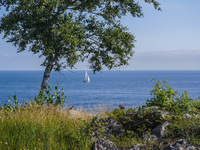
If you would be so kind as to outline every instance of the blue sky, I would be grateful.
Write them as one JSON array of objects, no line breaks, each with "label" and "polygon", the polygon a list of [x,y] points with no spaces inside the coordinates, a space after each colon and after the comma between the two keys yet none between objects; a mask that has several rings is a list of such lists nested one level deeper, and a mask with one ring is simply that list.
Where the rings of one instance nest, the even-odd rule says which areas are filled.
[{"label": "blue sky", "polygon": [[[130,61],[128,66],[120,67],[119,70],[200,70],[200,18],[199,20],[200,12],[200,0],[158,0],[161,4],[162,11],[158,11],[154,9],[152,5],[147,4],[140,0],[142,7],[143,5],[144,18],[133,18],[129,15],[125,16],[122,21],[124,25],[128,27],[130,32],[135,35],[136,39],[135,47],[134,49],[135,53]],[[22,53],[16,53],[16,48],[10,43],[6,43],[6,40],[2,40],[2,35],[0,35],[0,70],[43,70],[45,69],[39,65],[43,62],[43,58],[38,58],[38,56],[31,53],[27,51]],[[80,63],[76,65],[76,69],[84,70],[88,69],[86,61],[85,63]]]}]

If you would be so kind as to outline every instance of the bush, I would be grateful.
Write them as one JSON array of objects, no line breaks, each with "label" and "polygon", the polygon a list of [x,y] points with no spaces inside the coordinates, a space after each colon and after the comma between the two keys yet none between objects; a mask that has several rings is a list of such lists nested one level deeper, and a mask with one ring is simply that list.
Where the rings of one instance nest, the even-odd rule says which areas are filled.
[{"label": "bush", "polygon": [[162,109],[168,111],[172,112],[179,115],[188,113],[191,114],[195,112],[198,112],[198,108],[196,107],[200,106],[198,102],[190,97],[187,91],[186,91],[181,94],[180,95],[179,91],[173,90],[172,89],[169,85],[166,79],[165,81],[161,81],[155,82],[155,84],[154,88],[151,92],[152,98],[149,100],[147,100],[146,105],[147,107],[152,106],[157,106]]},{"label": "bush", "polygon": [[133,113],[129,114],[128,114],[121,119],[121,123],[125,129],[125,130],[130,131],[132,131],[140,135],[140,136],[145,133],[150,131],[158,125],[163,123],[164,121],[165,123],[165,119],[162,118],[160,114],[152,109],[146,109],[143,107]]},{"label": "bush", "polygon": [[38,107],[40,107],[44,105],[52,105],[62,107],[66,99],[66,96],[64,96],[64,90],[62,89],[63,90],[58,89],[58,82],[52,90],[49,84],[46,90],[45,94],[41,92],[37,95],[31,100],[28,102],[23,102],[21,105],[19,102],[16,95],[13,96],[14,102],[12,102],[11,97],[9,98],[8,103],[3,104],[2,109],[8,111],[18,111],[20,109],[34,105]]},{"label": "bush", "polygon": [[19,109],[20,107],[20,105],[16,96],[15,94],[13,97],[14,98],[14,102],[12,103],[11,101],[11,97],[9,98],[8,103],[3,104],[2,109],[8,111],[15,111]]},{"label": "bush", "polygon": [[58,87],[58,82],[54,88],[53,87],[53,92],[52,90],[50,86],[51,85],[48,85],[46,90],[45,93],[45,95],[42,91],[36,96],[35,97],[33,100],[33,102],[35,102],[40,105],[41,105],[45,104],[50,105],[50,104],[63,106],[64,101],[65,103],[66,96],[64,96],[64,92],[63,88],[61,91]]}]

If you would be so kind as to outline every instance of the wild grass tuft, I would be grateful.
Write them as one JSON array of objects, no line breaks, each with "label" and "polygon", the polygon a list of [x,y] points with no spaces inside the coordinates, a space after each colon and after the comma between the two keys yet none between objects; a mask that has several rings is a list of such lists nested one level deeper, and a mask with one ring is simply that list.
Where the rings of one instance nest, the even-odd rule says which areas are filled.
[{"label": "wild grass tuft", "polygon": [[0,131],[1,135],[0,140],[0,149],[9,149],[7,150],[16,149],[39,149],[43,150],[50,149],[54,150],[59,149],[90,149],[92,144],[91,141],[91,134],[89,133],[89,129],[91,120],[91,116],[85,113],[81,113],[81,117],[71,117],[69,110],[63,110],[57,106],[45,106],[37,107],[37,105],[31,105],[22,109],[17,110],[19,111],[10,111],[0,110]]}]

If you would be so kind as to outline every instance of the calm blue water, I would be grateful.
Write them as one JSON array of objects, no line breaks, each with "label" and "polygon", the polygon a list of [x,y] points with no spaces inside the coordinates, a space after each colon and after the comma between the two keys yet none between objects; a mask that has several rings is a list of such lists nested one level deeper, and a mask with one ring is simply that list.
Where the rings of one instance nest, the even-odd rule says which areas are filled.
[{"label": "calm blue water", "polygon": [[[197,98],[200,94],[200,71],[104,71],[100,73],[93,74],[92,71],[88,71],[91,81],[89,84],[83,82],[85,71],[64,71],[60,73],[52,72],[50,79],[50,85],[55,86],[58,80],[59,84],[59,87],[64,89],[65,94],[67,97],[67,104],[71,106],[72,105],[76,107],[81,106],[86,108],[90,105],[95,105],[102,104],[114,106],[119,106],[117,105],[122,104],[128,107],[135,107],[143,104],[148,99],[150,99],[150,92],[153,88],[153,84],[152,79],[161,80],[168,78],[169,84],[175,90],[184,91],[188,91],[192,98]],[[0,106],[8,100],[9,96],[17,95],[17,97],[20,102],[25,101],[33,97],[38,93],[39,89],[42,79],[43,75],[43,71],[0,71]]]}]

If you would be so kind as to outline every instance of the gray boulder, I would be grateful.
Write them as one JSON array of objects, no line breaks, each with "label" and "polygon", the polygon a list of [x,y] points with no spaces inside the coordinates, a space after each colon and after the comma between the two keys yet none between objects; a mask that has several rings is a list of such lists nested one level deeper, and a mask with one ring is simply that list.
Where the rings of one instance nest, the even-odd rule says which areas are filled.
[{"label": "gray boulder", "polygon": [[181,139],[176,142],[176,143],[165,148],[162,150],[200,150],[200,149],[188,144],[186,141],[187,140]]},{"label": "gray boulder", "polygon": [[150,107],[146,107],[145,110],[147,111],[151,110],[152,111],[158,115],[158,117],[163,118],[165,118],[167,116],[172,116],[173,114],[169,112],[163,110],[156,106],[152,106]]},{"label": "gray boulder", "polygon": [[104,136],[110,137],[111,135],[118,136],[122,136],[126,133],[123,132],[124,129],[122,125],[116,120],[110,117],[104,116],[98,116],[94,118],[92,122],[93,132],[93,137],[100,138],[102,138]]},{"label": "gray boulder", "polygon": [[104,139],[100,139],[96,141],[95,141],[93,145],[93,150],[118,150],[118,149],[114,143],[108,140]]},{"label": "gray boulder", "polygon": [[155,141],[161,138],[163,138],[166,132],[166,129],[169,124],[169,122],[164,122],[166,123],[157,126],[152,130],[150,135],[143,135],[144,142],[145,141]]},{"label": "gray boulder", "polygon": [[188,114],[184,114],[183,117],[185,119],[198,118],[200,118],[200,114],[194,114],[196,115],[192,114],[193,115],[186,113]]},{"label": "gray boulder", "polygon": [[153,141],[157,141],[158,139],[159,138],[155,135],[143,135],[143,140],[146,142]]},{"label": "gray boulder", "polygon": [[169,125],[169,122],[166,122],[164,123],[160,125],[159,125],[152,130],[151,133],[151,134],[157,136],[155,137],[161,138],[165,135],[167,126]]},{"label": "gray boulder", "polygon": [[133,146],[134,147],[129,150],[146,150],[145,145],[141,144],[137,144]]}]

